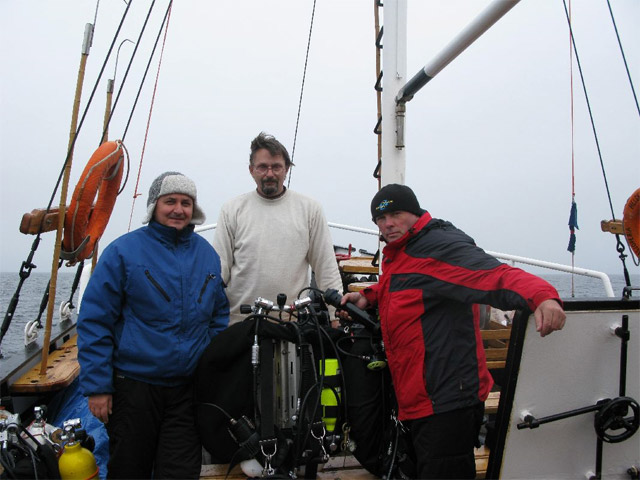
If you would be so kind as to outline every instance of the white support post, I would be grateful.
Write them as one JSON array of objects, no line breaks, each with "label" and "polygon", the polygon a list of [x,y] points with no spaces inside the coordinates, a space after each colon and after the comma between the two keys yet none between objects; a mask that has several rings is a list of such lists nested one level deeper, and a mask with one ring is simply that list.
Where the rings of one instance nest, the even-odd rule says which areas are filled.
[{"label": "white support post", "polygon": [[397,130],[395,98],[401,88],[406,82],[407,57],[406,52],[407,34],[406,30],[407,10],[407,0],[384,0],[384,27],[382,57],[383,78],[382,83],[383,88],[382,97],[382,157],[381,182],[383,186],[390,183],[405,184],[405,154],[403,146],[396,147]]}]

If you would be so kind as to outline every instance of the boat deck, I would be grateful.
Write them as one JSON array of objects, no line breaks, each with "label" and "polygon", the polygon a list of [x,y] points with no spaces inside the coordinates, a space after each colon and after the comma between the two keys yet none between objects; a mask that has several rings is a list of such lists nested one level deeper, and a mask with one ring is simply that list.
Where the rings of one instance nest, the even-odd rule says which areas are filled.
[{"label": "boat deck", "polygon": [[[365,470],[352,456],[331,457],[328,462],[321,467],[321,471],[317,472],[317,479],[322,480],[373,480],[379,478]],[[200,477],[201,480],[244,480],[248,478],[242,471],[239,465],[234,467],[227,476],[228,465],[203,465]],[[477,479],[484,479],[486,472],[489,454],[489,451],[484,446],[475,450],[476,462]]]}]

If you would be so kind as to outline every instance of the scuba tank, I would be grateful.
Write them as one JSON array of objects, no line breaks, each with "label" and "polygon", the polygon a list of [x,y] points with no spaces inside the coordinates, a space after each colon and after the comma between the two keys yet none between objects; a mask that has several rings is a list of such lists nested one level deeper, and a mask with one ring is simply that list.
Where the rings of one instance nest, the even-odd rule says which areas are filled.
[{"label": "scuba tank", "polygon": [[340,395],[340,380],[339,376],[340,372],[339,367],[338,360],[334,358],[328,358],[320,361],[320,374],[324,376],[324,387],[321,393],[322,417],[326,430],[331,433],[335,430],[336,423],[339,411]]},{"label": "scuba tank", "polygon": [[98,477],[98,473],[99,469],[93,454],[90,450],[82,446],[79,435],[76,435],[76,430],[81,428],[79,419],[64,421],[64,432],[60,438],[66,442],[61,455],[58,461],[60,476],[63,480],[85,480]]}]

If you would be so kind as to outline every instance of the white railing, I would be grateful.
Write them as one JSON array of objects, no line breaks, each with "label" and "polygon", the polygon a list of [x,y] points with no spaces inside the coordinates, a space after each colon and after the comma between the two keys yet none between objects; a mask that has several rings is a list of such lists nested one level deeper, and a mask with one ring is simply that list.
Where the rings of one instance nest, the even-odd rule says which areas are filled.
[{"label": "white railing", "polygon": [[525,264],[573,274],[601,279],[607,296],[610,297],[615,297],[612,285],[609,276],[605,273],[597,271],[555,263],[507,254],[500,253],[489,251],[485,252],[499,259]]},{"label": "white railing", "polygon": [[[499,259],[508,261],[512,263],[520,263],[552,270],[584,276],[600,279],[608,297],[615,297],[612,285],[609,276],[605,273],[597,271],[555,263],[519,256],[489,251],[485,251],[489,254]],[[379,231],[375,230],[328,222],[329,227],[344,230],[375,236],[379,236]],[[210,224],[196,227],[195,231],[200,232],[215,229],[218,224]]]}]

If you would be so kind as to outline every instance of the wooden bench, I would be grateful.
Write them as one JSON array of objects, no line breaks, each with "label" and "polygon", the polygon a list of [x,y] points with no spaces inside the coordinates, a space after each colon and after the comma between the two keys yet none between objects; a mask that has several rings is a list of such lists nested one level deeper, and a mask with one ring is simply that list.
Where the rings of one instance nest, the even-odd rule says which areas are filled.
[{"label": "wooden bench", "polygon": [[366,256],[362,256],[360,257],[352,257],[346,260],[342,260],[338,263],[340,271],[346,274],[367,274],[367,275],[379,273],[379,267],[374,267],[371,263],[374,257]]},{"label": "wooden bench", "polygon": [[481,335],[484,345],[487,362],[487,366],[489,370],[496,369],[500,369],[505,367],[509,341],[511,334],[511,328],[494,321],[490,320],[487,328],[481,330]]},{"label": "wooden bench", "polygon": [[489,459],[489,450],[486,446],[482,446],[474,449],[475,460],[476,466],[476,479],[483,479],[486,477],[486,473]]},{"label": "wooden bench", "polygon": [[363,289],[373,285],[378,282],[353,282],[348,285],[348,292],[357,292],[362,290]]}]

